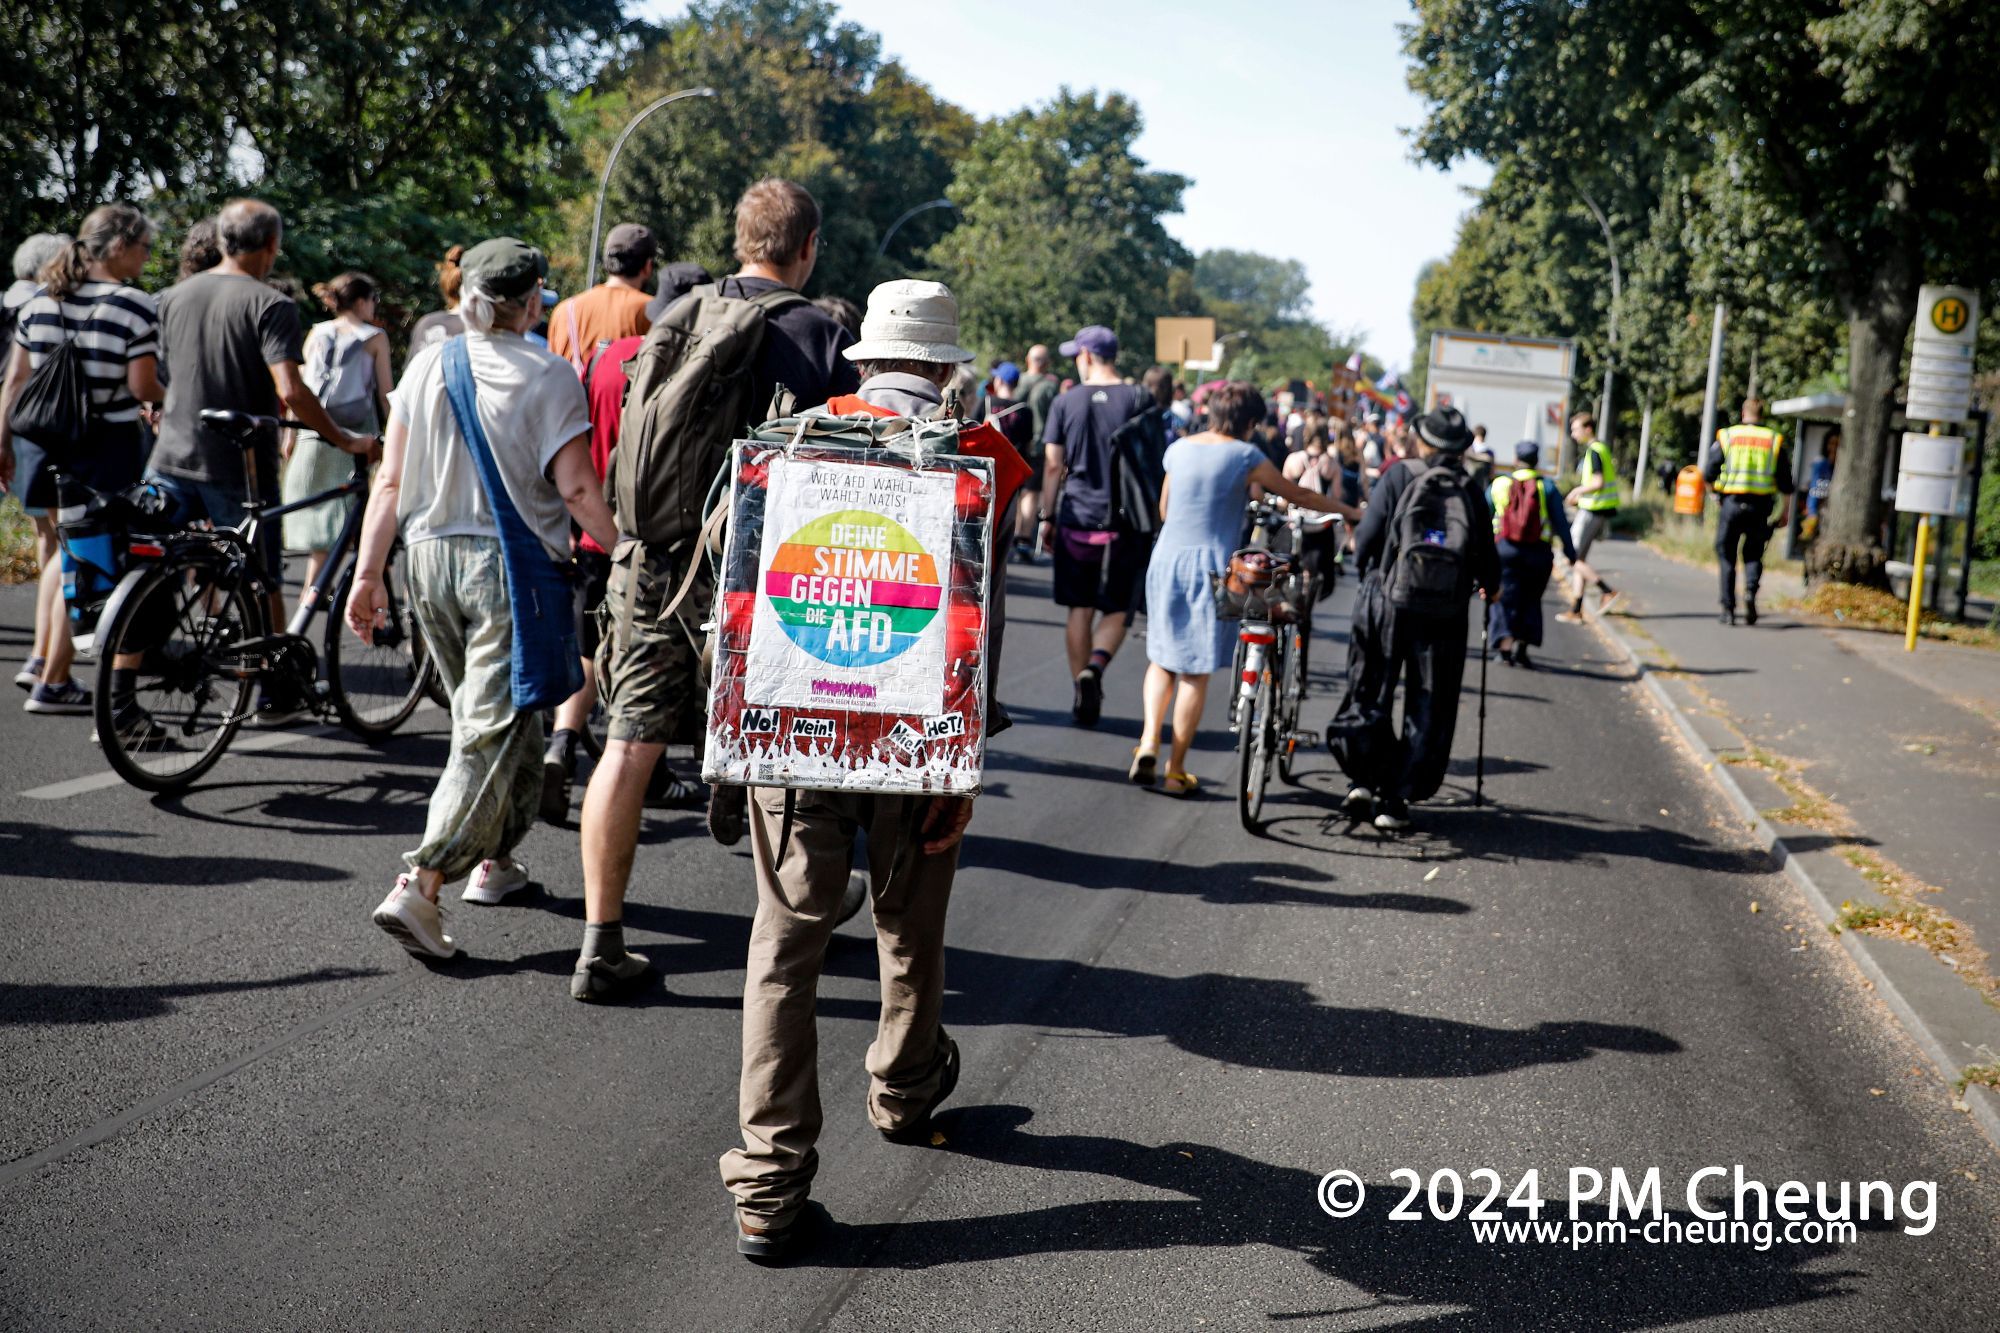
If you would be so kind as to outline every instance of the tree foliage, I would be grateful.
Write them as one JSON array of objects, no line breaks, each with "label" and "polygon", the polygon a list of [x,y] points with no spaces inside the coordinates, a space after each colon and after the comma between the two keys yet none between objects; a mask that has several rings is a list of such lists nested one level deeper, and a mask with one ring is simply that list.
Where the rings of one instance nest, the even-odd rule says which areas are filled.
[{"label": "tree foliage", "polygon": [[1816,573],[1879,579],[1880,476],[1891,400],[1920,282],[1926,277],[1982,279],[2000,253],[2000,149],[1990,131],[2000,119],[2000,84],[1983,72],[2000,52],[2000,9],[1974,0],[1684,0],[1635,7],[1606,0],[1418,0],[1416,21],[1406,32],[1412,84],[1429,106],[1415,143],[1420,158],[1441,165],[1470,155],[1598,196],[1619,235],[1635,244],[1638,302],[1654,323],[1640,361],[1655,380],[1669,376],[1680,355],[1659,345],[1658,315],[1674,319],[1705,298],[1736,296],[1780,333],[1786,301],[1837,311],[1848,327],[1849,439],[1816,553]]},{"label": "tree foliage", "polygon": [[1149,354],[1153,318],[1171,313],[1170,274],[1193,263],[1186,249],[1167,232],[1163,218],[1180,210],[1186,178],[1148,169],[1132,150],[1142,124],[1137,105],[1121,95],[1064,90],[1053,102],[988,123],[972,143],[948,192],[963,221],[929,252],[960,299],[968,335],[976,349],[1015,351],[1089,323],[1108,325],[1143,359]]}]

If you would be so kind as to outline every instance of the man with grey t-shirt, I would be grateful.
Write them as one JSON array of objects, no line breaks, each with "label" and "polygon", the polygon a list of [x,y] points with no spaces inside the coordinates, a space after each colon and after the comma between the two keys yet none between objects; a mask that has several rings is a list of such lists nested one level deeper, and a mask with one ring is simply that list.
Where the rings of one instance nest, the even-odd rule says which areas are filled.
[{"label": "man with grey t-shirt", "polygon": [[[148,472],[175,503],[176,521],[187,525],[205,518],[221,527],[241,523],[247,502],[272,503],[279,473],[276,434],[259,439],[249,456],[235,439],[204,424],[201,411],[219,409],[292,418],[348,452],[364,453],[374,447],[375,437],[350,435],[333,421],[302,376],[302,329],[296,304],[264,282],[278,258],[283,223],[276,209],[258,201],[239,198],[224,206],[217,218],[224,258],[219,266],[168,288],[160,297],[160,376],[166,385],[165,409]],[[256,718],[267,725],[290,720],[301,712],[301,700],[279,697],[267,685]],[[258,551],[269,569],[280,568],[279,525],[270,522],[259,533]],[[272,593],[272,624],[285,623],[282,593]]]}]

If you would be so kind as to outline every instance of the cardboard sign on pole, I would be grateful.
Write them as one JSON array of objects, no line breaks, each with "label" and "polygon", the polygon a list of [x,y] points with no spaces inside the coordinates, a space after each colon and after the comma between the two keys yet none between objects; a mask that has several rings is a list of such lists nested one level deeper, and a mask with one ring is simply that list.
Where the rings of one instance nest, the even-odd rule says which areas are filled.
[{"label": "cardboard sign on pole", "polygon": [[1183,365],[1191,359],[1210,352],[1216,341],[1214,319],[1206,317],[1194,318],[1173,317],[1156,319],[1154,360],[1162,364]]}]

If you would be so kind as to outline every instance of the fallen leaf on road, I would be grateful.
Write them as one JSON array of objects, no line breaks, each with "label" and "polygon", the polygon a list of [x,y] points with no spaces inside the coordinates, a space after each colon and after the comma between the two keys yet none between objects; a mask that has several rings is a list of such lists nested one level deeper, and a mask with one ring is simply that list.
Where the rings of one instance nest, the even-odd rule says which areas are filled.
[{"label": "fallen leaf on road", "polygon": [[1193,1154],[1185,1151],[1179,1151],[1178,1155],[1179,1155],[1191,1161],[1193,1160]]},{"label": "fallen leaf on road", "polygon": [[1665,808],[1661,808],[1659,812],[1661,816],[1669,816],[1669,810]]},{"label": "fallen leaf on road", "polygon": [[1868,1091],[1871,1096],[1880,1096],[1885,1095],[1885,1090],[1880,1088],[1871,1088]]},{"label": "fallen leaf on road", "polygon": [[934,1130],[930,1138],[931,1145],[935,1147],[944,1146],[947,1141],[946,1136],[940,1131]]},{"label": "fallen leaf on road", "polygon": [[1962,1173],[1967,1179],[1975,1183],[1979,1181],[1980,1177],[1977,1173],[1970,1170],[1963,1170]]},{"label": "fallen leaf on road", "polygon": [[1759,902],[1753,900],[1749,905],[1749,909],[1753,914],[1761,912],[1761,906]]},{"label": "fallen leaf on road", "polygon": [[1440,873],[1442,866],[1431,869],[1424,877],[1424,882],[1429,882],[1434,879]]}]

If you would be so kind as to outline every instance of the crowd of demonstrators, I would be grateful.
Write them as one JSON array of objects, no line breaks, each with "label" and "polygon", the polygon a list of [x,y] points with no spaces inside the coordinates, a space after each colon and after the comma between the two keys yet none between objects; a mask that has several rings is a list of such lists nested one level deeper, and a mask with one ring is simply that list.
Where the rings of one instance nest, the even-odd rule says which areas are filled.
[{"label": "crowd of demonstrators", "polygon": [[[16,682],[29,688],[26,711],[45,714],[83,714],[92,707],[92,692],[71,679],[73,646],[63,597],[58,525],[53,511],[59,502],[56,471],[91,489],[125,488],[139,479],[147,451],[140,404],[159,402],[159,314],[153,299],[133,285],[151,255],[155,227],[137,208],[111,203],[85,217],[74,239],[57,245],[33,275],[38,288],[15,308],[13,339],[0,399],[0,480],[18,492],[34,523],[42,572],[37,592],[35,646]],[[40,441],[11,437],[13,409],[31,374],[64,345],[73,343],[80,357],[88,391],[89,414],[80,439],[62,456],[52,456]]]},{"label": "crowd of demonstrators", "polygon": [[1761,585],[1763,552],[1772,532],[1786,524],[1795,485],[1788,444],[1782,434],[1762,423],[1764,403],[1753,397],[1742,401],[1740,423],[1719,430],[1714,441],[1705,446],[1701,465],[1703,476],[1721,498],[1715,545],[1717,555],[1722,624],[1736,625],[1736,575],[1739,553],[1743,571],[1744,621],[1751,626],[1758,622],[1757,596]]},{"label": "crowd of demonstrators", "polygon": [[1211,577],[1225,571],[1238,541],[1252,486],[1313,512],[1353,512],[1335,496],[1307,488],[1285,477],[1247,437],[1266,411],[1261,397],[1251,385],[1231,382],[1208,397],[1209,429],[1179,440],[1166,450],[1160,508],[1164,522],[1150,555],[1146,578],[1148,668],[1143,689],[1145,723],[1128,772],[1131,781],[1150,786],[1158,775],[1158,751],[1162,728],[1171,714],[1172,740],[1161,786],[1171,795],[1192,796],[1199,784],[1185,766],[1204,709],[1209,676],[1232,661],[1236,628],[1218,615]]},{"label": "crowd of demonstrators", "polygon": [[[1360,584],[1350,628],[1347,687],[1328,732],[1330,745],[1351,783],[1344,805],[1363,817],[1372,808],[1376,827],[1394,833],[1410,826],[1409,804],[1436,794],[1448,766],[1466,650],[1468,602],[1475,588],[1490,599],[1497,593],[1500,574],[1488,502],[1464,473],[1462,462],[1472,436],[1458,410],[1444,407],[1416,419],[1416,452],[1385,469],[1356,532],[1355,547]],[[1395,726],[1395,700],[1400,685],[1403,695],[1401,727]]]},{"label": "crowd of demonstrators", "polygon": [[[382,571],[398,532],[405,543],[411,606],[450,703],[452,722],[447,758],[427,809],[423,840],[372,919],[415,955],[451,957],[458,946],[445,931],[439,899],[443,885],[468,876],[464,901],[491,904],[528,883],[527,871],[511,854],[533,822],[540,794],[541,713],[516,709],[513,691],[515,628],[509,601],[509,564],[529,559],[568,561],[571,518],[606,547],[616,543],[617,528],[589,458],[590,432],[583,386],[565,361],[524,338],[541,316],[545,258],[522,241],[501,237],[476,245],[462,257],[465,334],[420,351],[395,389],[383,456],[364,517],[347,619],[355,634],[368,641],[389,606]],[[489,495],[477,454],[488,454],[502,487]],[[535,549],[513,549],[519,531]]]},{"label": "crowd of demonstrators", "polygon": [[1489,620],[1488,643],[1509,666],[1532,667],[1529,650],[1543,643],[1542,597],[1553,574],[1553,543],[1559,541],[1568,560],[1575,565],[1579,559],[1561,492],[1554,481],[1538,473],[1539,443],[1527,439],[1515,445],[1516,470],[1491,480],[1489,490],[1500,582]]},{"label": "crowd of demonstrators", "polygon": [[1065,646],[1073,685],[1072,718],[1078,726],[1095,727],[1101,715],[1103,674],[1121,646],[1141,596],[1148,552],[1144,537],[1119,530],[1113,508],[1113,434],[1152,402],[1149,393],[1122,380],[1117,371],[1118,339],[1109,328],[1091,324],[1060,346],[1060,354],[1074,359],[1082,382],[1054,398],[1043,432],[1044,468],[1041,511],[1037,514],[1044,542],[1054,553],[1053,598],[1066,611]]},{"label": "crowd of demonstrators", "polygon": [[[391,386],[389,340],[386,331],[374,323],[378,292],[372,278],[350,271],[312,289],[316,298],[334,317],[314,325],[304,337],[304,378],[331,418],[352,436],[377,437],[388,415]],[[280,498],[289,505],[343,484],[352,473],[354,455],[311,430],[293,432],[284,451]],[[308,554],[302,581],[311,587],[339,535],[346,515],[344,497],[288,513],[282,519],[283,547]]]},{"label": "crowd of demonstrators", "polygon": [[1600,594],[1599,615],[1608,614],[1621,595],[1588,564],[1589,551],[1615,518],[1620,506],[1616,464],[1609,447],[1596,437],[1596,416],[1587,410],[1574,414],[1569,424],[1570,433],[1579,448],[1578,483],[1567,496],[1567,503],[1576,509],[1571,541],[1570,608],[1557,616],[1568,624],[1582,622],[1586,592],[1593,584]]}]

